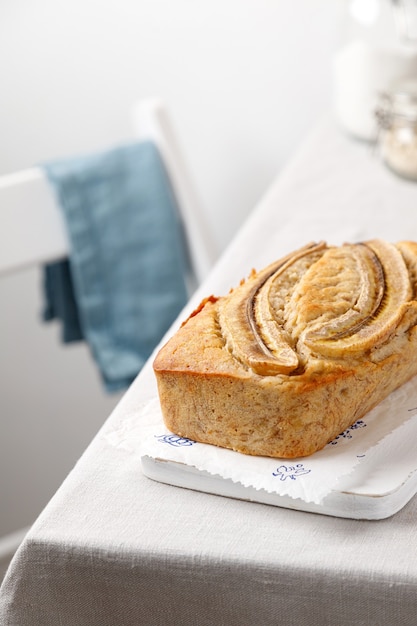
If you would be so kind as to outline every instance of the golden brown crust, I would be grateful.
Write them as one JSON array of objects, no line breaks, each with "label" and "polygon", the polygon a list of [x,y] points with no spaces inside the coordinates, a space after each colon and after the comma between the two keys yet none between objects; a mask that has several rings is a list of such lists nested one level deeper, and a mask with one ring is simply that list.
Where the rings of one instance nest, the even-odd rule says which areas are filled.
[{"label": "golden brown crust", "polygon": [[360,244],[329,247],[324,243],[312,244],[252,275],[224,297],[207,299],[159,352],[154,362],[161,407],[167,427],[176,434],[249,454],[291,458],[308,455],[318,450],[377,404],[393,390],[417,374],[417,333],[417,243],[401,242],[394,246],[378,239]]}]

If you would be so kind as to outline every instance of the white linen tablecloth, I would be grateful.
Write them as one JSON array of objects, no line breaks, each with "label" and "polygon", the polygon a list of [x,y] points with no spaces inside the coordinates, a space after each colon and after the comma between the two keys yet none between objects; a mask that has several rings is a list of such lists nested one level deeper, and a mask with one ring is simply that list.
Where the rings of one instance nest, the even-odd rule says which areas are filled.
[{"label": "white linen tablecloth", "polygon": [[[0,625],[5,626],[73,626],[202,625],[359,626],[414,626],[417,622],[417,498],[413,498],[398,514],[381,521],[354,521],[225,498],[157,483],[142,475],[139,454],[113,445],[108,435],[125,420],[140,419],[140,410],[157,392],[149,362],[26,536],[9,569],[0,592]],[[182,320],[203,296],[224,294],[254,267],[259,268],[309,241],[326,239],[331,245],[381,236],[391,241],[417,238],[417,184],[401,180],[385,169],[366,144],[357,143],[342,135],[331,121],[325,121],[312,133],[285,171],[277,178],[182,315]]]}]

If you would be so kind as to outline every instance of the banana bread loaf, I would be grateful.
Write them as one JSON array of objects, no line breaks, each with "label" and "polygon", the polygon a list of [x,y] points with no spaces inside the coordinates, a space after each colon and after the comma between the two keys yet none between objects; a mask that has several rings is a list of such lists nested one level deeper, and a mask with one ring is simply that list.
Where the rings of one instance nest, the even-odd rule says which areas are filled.
[{"label": "banana bread loaf", "polygon": [[174,434],[248,454],[287,458],[301,457],[314,453],[361,417],[394,390],[417,373],[417,243],[407,241],[391,244],[379,239],[361,243],[330,246],[323,242],[310,244],[258,272],[254,272],[226,296],[206,299],[159,352],[154,362],[161,407],[166,425]]}]

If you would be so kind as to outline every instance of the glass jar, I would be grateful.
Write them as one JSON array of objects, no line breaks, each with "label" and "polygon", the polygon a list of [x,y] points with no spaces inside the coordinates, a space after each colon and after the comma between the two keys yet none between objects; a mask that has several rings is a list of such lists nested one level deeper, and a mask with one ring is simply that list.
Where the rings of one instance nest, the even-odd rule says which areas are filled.
[{"label": "glass jar", "polygon": [[381,94],[380,103],[376,110],[376,117],[379,127],[378,142],[381,155],[387,166],[397,174],[405,178],[417,181],[417,80],[408,80],[398,84],[389,92]]}]

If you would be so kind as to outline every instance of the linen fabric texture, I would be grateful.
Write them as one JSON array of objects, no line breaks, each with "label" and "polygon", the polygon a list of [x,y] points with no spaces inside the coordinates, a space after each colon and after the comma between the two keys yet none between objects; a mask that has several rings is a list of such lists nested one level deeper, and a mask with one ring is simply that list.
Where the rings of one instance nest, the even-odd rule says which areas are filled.
[{"label": "linen fabric texture", "polygon": [[69,258],[44,266],[44,320],[59,319],[62,326],[62,341],[67,342],[85,339],[90,347],[107,391],[112,392],[127,387],[136,376],[156,345],[187,302],[186,275],[188,260],[180,215],[169,179],[159,152],[153,142],[141,142],[119,146],[105,152],[53,162],[43,166],[65,217],[71,250]]}]

